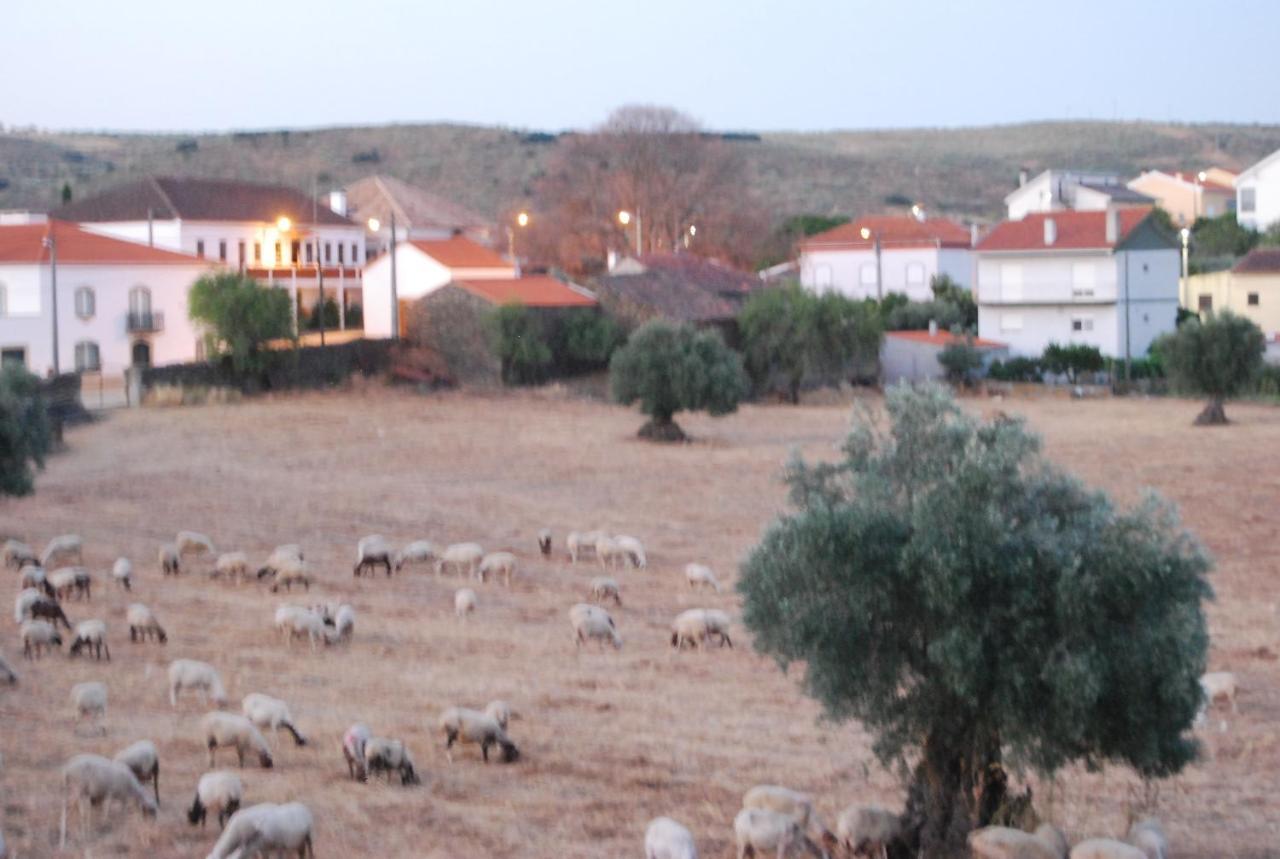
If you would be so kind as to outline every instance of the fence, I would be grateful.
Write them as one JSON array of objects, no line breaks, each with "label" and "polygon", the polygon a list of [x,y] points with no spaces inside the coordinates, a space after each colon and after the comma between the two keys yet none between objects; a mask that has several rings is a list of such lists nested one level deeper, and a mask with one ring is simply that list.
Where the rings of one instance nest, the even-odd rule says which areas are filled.
[{"label": "fence", "polygon": [[272,390],[309,389],[329,387],[343,383],[354,374],[369,376],[387,371],[391,365],[392,340],[359,340],[334,345],[301,347],[296,349],[262,352],[258,357],[259,370],[237,372],[228,357],[215,361],[153,367],[143,371],[142,386],[146,391],[160,384],[182,387],[219,387],[232,388],[248,394]]}]

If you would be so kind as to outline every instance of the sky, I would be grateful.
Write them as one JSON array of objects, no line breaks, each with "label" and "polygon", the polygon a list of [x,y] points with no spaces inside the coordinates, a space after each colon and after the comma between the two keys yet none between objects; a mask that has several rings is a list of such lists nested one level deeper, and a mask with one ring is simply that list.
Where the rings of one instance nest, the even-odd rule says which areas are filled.
[{"label": "sky", "polygon": [[1133,119],[1280,123],[1279,0],[1075,0],[1071,3],[1012,0],[777,0],[397,0],[218,0],[8,0],[4,13],[0,73],[0,124],[57,129],[201,131],[450,121],[552,131],[595,126],[616,106],[635,103],[672,105],[717,130],[812,130],[1001,124],[1044,119]]}]

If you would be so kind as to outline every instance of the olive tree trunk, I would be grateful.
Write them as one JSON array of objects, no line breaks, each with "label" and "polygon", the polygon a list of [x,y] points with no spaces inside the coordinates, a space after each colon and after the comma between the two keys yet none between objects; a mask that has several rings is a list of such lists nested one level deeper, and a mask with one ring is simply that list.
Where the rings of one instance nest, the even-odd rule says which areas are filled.
[{"label": "olive tree trunk", "polygon": [[671,414],[665,415],[655,415],[639,429],[638,436],[646,440],[662,442],[679,442],[686,441],[687,437],[680,426],[674,421]]},{"label": "olive tree trunk", "polygon": [[1223,425],[1228,423],[1224,408],[1224,400],[1220,397],[1215,397],[1209,402],[1195,420],[1193,425]]},{"label": "olive tree trunk", "polygon": [[915,767],[903,819],[906,855],[923,859],[949,859],[968,856],[967,836],[973,829],[986,825],[1005,802],[1007,782],[997,741],[973,742],[934,731],[926,740],[923,759]]}]

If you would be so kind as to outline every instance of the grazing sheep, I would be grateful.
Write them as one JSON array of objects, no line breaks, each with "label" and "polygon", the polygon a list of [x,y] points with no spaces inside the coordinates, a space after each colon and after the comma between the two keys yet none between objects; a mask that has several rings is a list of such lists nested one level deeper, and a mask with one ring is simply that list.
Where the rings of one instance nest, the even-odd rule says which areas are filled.
[{"label": "grazing sheep", "polygon": [[3,547],[3,559],[5,567],[14,567],[20,569],[27,564],[38,565],[39,560],[29,545],[15,539],[7,539]]},{"label": "grazing sheep", "polygon": [[478,568],[478,574],[482,583],[487,582],[488,576],[492,574],[496,582],[499,575],[503,575],[505,584],[509,589],[516,569],[516,558],[514,554],[505,551],[489,553],[482,558]]},{"label": "grazing sheep", "polygon": [[139,603],[133,603],[128,606],[126,613],[126,621],[129,626],[131,642],[144,641],[150,637],[154,637],[161,644],[165,644],[167,640],[167,635],[156,619],[153,613],[146,605]]},{"label": "grazing sheep", "polygon": [[326,628],[325,633],[325,643],[335,643],[339,641],[349,641],[353,633],[356,615],[354,610],[348,603],[335,606],[331,604],[312,607],[311,611],[319,615]]},{"label": "grazing sheep", "polygon": [[684,611],[675,618],[671,626],[671,646],[678,650],[683,650],[686,645],[694,649],[705,645],[708,634],[708,629],[704,610],[695,608]]},{"label": "grazing sheep", "polygon": [[805,836],[797,822],[789,816],[768,809],[758,808],[743,808],[734,819],[734,829],[737,846],[737,859],[760,855],[767,851],[776,855],[777,859],[782,859],[790,853],[793,848],[799,847],[815,856],[824,856],[821,850]]},{"label": "grazing sheep", "polygon": [[127,766],[139,781],[144,784],[149,781],[153,784],[155,800],[158,807],[160,800],[158,784],[159,772],[159,760],[158,751],[154,743],[149,740],[140,740],[123,749],[114,756],[114,760]]},{"label": "grazing sheep", "polygon": [[303,552],[298,544],[283,544],[276,547],[268,557],[263,566],[257,570],[257,578],[261,579],[271,576],[275,576],[281,567],[292,562],[298,562],[304,560]]},{"label": "grazing sheep", "polygon": [[188,819],[192,826],[198,823],[203,829],[208,811],[216,810],[219,829],[225,828],[226,822],[240,807],[243,797],[243,785],[238,775],[232,771],[218,770],[203,774],[198,782],[196,794],[191,807],[188,811]]},{"label": "grazing sheep", "polygon": [[552,534],[551,529],[539,529],[537,536],[537,540],[540,552],[545,557],[550,557],[552,550]]},{"label": "grazing sheep", "polygon": [[988,826],[972,831],[967,838],[974,859],[1065,859],[1067,851],[1065,840],[1059,841],[1060,834],[1048,824],[1041,826],[1034,834],[1003,826]]},{"label": "grazing sheep", "polygon": [[426,540],[417,540],[409,543],[396,553],[393,564],[394,569],[397,573],[404,567],[411,564],[423,564],[430,563],[436,560],[435,548],[432,543]]},{"label": "grazing sheep", "polygon": [[259,693],[251,693],[242,700],[242,713],[256,726],[261,729],[269,729],[277,733],[282,727],[292,735],[297,746],[306,746],[307,739],[296,729],[288,706],[284,701]]},{"label": "grazing sheep", "polygon": [[607,570],[611,566],[621,566],[627,555],[613,538],[604,534],[600,534],[595,541],[594,548],[597,559],[603,568]]},{"label": "grazing sheep", "polygon": [[191,689],[199,693],[202,705],[206,705],[210,695],[218,707],[224,707],[228,700],[219,674],[210,664],[200,661],[188,659],[179,659],[171,662],[168,669],[169,687],[169,696],[173,707],[177,708],[177,696],[180,691]]},{"label": "grazing sheep", "polygon": [[382,535],[370,535],[362,538],[358,541],[356,559],[353,575],[359,577],[366,572],[373,573],[373,568],[380,565],[384,566],[387,577],[392,576],[393,568],[392,561],[393,547]]},{"label": "grazing sheep", "polygon": [[614,541],[625,560],[629,561],[636,568],[645,568],[647,564],[647,558],[642,543],[634,537],[622,535],[614,537]]},{"label": "grazing sheep", "polygon": [[855,855],[875,856],[886,859],[889,844],[902,835],[902,825],[899,816],[885,809],[875,806],[850,806],[841,813],[837,821],[836,842]]},{"label": "grazing sheep", "polygon": [[64,567],[53,571],[48,577],[49,584],[53,587],[56,597],[61,600],[85,598],[87,600],[91,598],[92,579],[88,571],[82,567]]},{"label": "grazing sheep", "polygon": [[0,680],[10,685],[16,685],[18,681],[18,676],[1,654],[0,657]]},{"label": "grazing sheep", "polygon": [[267,742],[255,726],[244,716],[217,711],[213,711],[202,717],[200,724],[208,752],[208,767],[214,768],[214,751],[219,747],[232,747],[236,749],[239,765],[243,769],[246,755],[249,751],[257,755],[261,768],[273,768],[273,761]]},{"label": "grazing sheep", "polygon": [[122,587],[127,591],[131,591],[131,584],[133,568],[131,561],[127,558],[121,557],[114,562],[112,569],[112,579],[118,585]]},{"label": "grazing sheep", "polygon": [[49,581],[44,568],[37,566],[30,566],[22,569],[20,584],[21,589],[34,589],[51,598],[56,598],[55,589]]},{"label": "grazing sheep", "polygon": [[669,817],[658,817],[651,821],[646,829],[645,840],[645,859],[698,859],[698,855],[692,834],[687,828]]},{"label": "grazing sheep", "polygon": [[111,661],[109,647],[106,641],[106,625],[102,620],[85,620],[77,624],[74,631],[74,636],[69,649],[69,655],[76,656],[83,648],[87,653],[92,650],[96,659],[101,659],[105,653],[106,660]]},{"label": "grazing sheep", "polygon": [[243,552],[230,552],[219,555],[215,563],[214,572],[215,576],[243,581],[249,577],[249,563],[247,554]]},{"label": "grazing sheep", "polygon": [[126,765],[93,754],[80,754],[71,758],[63,768],[64,800],[60,828],[60,845],[66,849],[66,817],[69,803],[74,800],[80,817],[82,840],[88,841],[88,813],[91,808],[102,806],[105,818],[112,800],[135,804],[146,817],[155,817],[157,810],[156,804],[132,772]]},{"label": "grazing sheep", "polygon": [[21,629],[24,657],[30,659],[39,658],[45,648],[56,648],[61,646],[62,640],[54,626],[45,620],[29,620],[22,624]]},{"label": "grazing sheep", "polygon": [[42,596],[30,603],[26,610],[26,614],[30,619],[47,620],[56,625],[61,622],[69,631],[72,627],[60,604],[56,600]]},{"label": "grazing sheep", "polygon": [[263,803],[238,810],[227,823],[207,859],[244,859],[267,855],[283,857],[286,851],[295,851],[298,859],[314,858],[312,839],[313,817],[306,805],[294,802],[281,805]]},{"label": "grazing sheep", "polygon": [[507,703],[502,700],[495,700],[489,702],[484,709],[484,713],[494,719],[503,730],[506,731],[509,723],[512,718],[519,718],[518,714],[513,713]]},{"label": "grazing sheep", "polygon": [[602,603],[606,600],[612,599],[616,606],[621,607],[620,588],[616,579],[605,577],[598,577],[591,580],[591,599],[598,603]]},{"label": "grazing sheep", "polygon": [[460,588],[455,593],[454,605],[456,618],[465,619],[477,609],[477,594],[473,589],[467,588]]},{"label": "grazing sheep", "polygon": [[1120,841],[1102,838],[1085,840],[1079,843],[1071,850],[1069,855],[1070,859],[1146,859],[1144,852],[1138,848]]},{"label": "grazing sheep", "polygon": [[503,762],[513,762],[519,758],[518,750],[495,719],[483,712],[462,708],[453,707],[446,710],[441,714],[438,725],[446,736],[446,751],[449,761],[453,762],[451,750],[455,742],[480,745],[483,759],[487,764],[489,747],[497,745],[501,750]]},{"label": "grazing sheep", "polygon": [[364,747],[365,772],[369,775],[375,775],[380,772],[385,772],[389,781],[393,772],[399,772],[402,785],[420,784],[411,756],[401,740],[376,737],[367,740]]},{"label": "grazing sheep", "polygon": [[1204,693],[1206,710],[1222,702],[1230,703],[1232,713],[1238,713],[1237,692],[1238,688],[1236,677],[1232,672],[1210,672],[1203,675],[1199,680]]},{"label": "grazing sheep", "polygon": [[721,590],[721,585],[711,568],[705,565],[696,563],[688,563],[685,568],[686,579],[690,588],[695,590],[701,587],[710,588],[718,594]]},{"label": "grazing sheep", "polygon": [[747,791],[743,796],[742,807],[766,809],[791,817],[800,827],[802,832],[812,833],[832,847],[835,846],[836,839],[821,821],[815,811],[812,798],[807,794],[777,785],[758,785]]},{"label": "grazing sheep", "polygon": [[482,547],[475,543],[459,543],[448,546],[436,562],[436,574],[437,578],[442,575],[447,568],[451,568],[461,574],[465,567],[469,577],[475,578],[479,564],[485,554]]},{"label": "grazing sheep", "polygon": [[73,563],[82,563],[82,540],[78,535],[68,534],[53,538],[47,545],[40,558],[40,566],[48,569],[52,569],[57,566]]},{"label": "grazing sheep", "polygon": [[274,572],[275,579],[270,588],[271,592],[276,593],[282,584],[289,592],[294,584],[302,584],[305,590],[309,592],[309,587],[312,580],[305,560],[298,558],[284,558]]},{"label": "grazing sheep", "polygon": [[365,749],[372,736],[371,730],[362,723],[355,723],[348,728],[343,737],[343,754],[347,763],[350,777],[362,782],[367,780],[367,771],[365,763]]},{"label": "grazing sheep", "polygon": [[1147,818],[1132,825],[1128,834],[1128,842],[1142,851],[1148,859],[1168,859],[1169,853],[1169,846],[1162,827],[1159,821],[1153,818]]},{"label": "grazing sheep", "polygon": [[575,532],[568,533],[566,540],[566,545],[570,556],[571,562],[576,563],[580,555],[585,553],[589,550],[594,553],[596,541],[603,535],[599,531]]},{"label": "grazing sheep", "polygon": [[313,652],[317,643],[328,643],[325,624],[321,616],[312,610],[298,606],[282,605],[275,612],[274,621],[277,629],[291,641],[304,636],[309,639]]},{"label": "grazing sheep", "polygon": [[704,609],[703,614],[708,638],[717,637],[721,646],[726,645],[732,649],[733,645],[729,635],[730,619],[726,612],[716,609]]},{"label": "grazing sheep", "polygon": [[196,555],[215,555],[214,547],[209,537],[201,533],[192,531],[179,531],[175,538],[174,545],[180,558],[189,554]]},{"label": "grazing sheep", "polygon": [[14,623],[21,624],[24,620],[29,619],[29,612],[30,608],[35,602],[44,596],[38,589],[28,587],[21,590],[15,598],[14,609]]},{"label": "grazing sheep", "polygon": [[163,575],[178,575],[180,572],[180,554],[177,546],[173,544],[162,544],[158,551],[158,558],[162,571]]},{"label": "grazing sheep", "polygon": [[[107,687],[101,682],[92,681],[79,683],[72,687],[70,696],[76,711],[78,719],[105,719],[108,696]],[[102,733],[106,733],[105,726],[100,726]]]},{"label": "grazing sheep", "polygon": [[598,606],[579,602],[569,610],[569,619],[574,632],[574,639],[576,646],[580,647],[590,640],[597,640],[602,647],[607,640],[616,649],[621,649],[623,643],[612,617],[603,609]]}]

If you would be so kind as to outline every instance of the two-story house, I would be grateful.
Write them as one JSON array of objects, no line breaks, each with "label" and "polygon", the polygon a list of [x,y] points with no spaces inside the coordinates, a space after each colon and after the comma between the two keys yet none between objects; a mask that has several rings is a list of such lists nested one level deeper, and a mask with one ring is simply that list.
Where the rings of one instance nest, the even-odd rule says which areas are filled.
[{"label": "two-story house", "polygon": [[1280,149],[1240,172],[1236,180],[1236,207],[1237,219],[1240,225],[1263,232],[1280,221]]},{"label": "two-story house", "polygon": [[1146,171],[1128,183],[1129,188],[1152,198],[1156,205],[1168,212],[1174,222],[1180,225],[1190,226],[1200,217],[1214,218],[1235,209],[1236,199],[1233,175],[1219,169],[1211,169],[1198,171]]},{"label": "two-story house", "polygon": [[1021,220],[1026,214],[1067,210],[1099,211],[1111,208],[1153,205],[1151,198],[1127,187],[1118,174],[1094,171],[1065,170],[1049,169],[1028,180],[1025,171],[1019,174],[1019,187],[1005,197],[1008,220]]},{"label": "two-story house", "polygon": [[900,292],[916,302],[932,299],[931,282],[936,275],[947,275],[961,287],[970,288],[972,277],[971,249],[977,232],[945,218],[919,218],[907,216],[874,216],[862,218],[809,237],[800,244],[799,263],[800,283],[814,292],[834,291],[856,299],[878,298]]},{"label": "two-story house", "polygon": [[979,336],[1009,344],[1012,354],[1037,356],[1051,343],[1081,343],[1096,346],[1103,354],[1117,358],[1142,356],[1156,337],[1175,328],[1179,294],[1180,257],[1178,239],[1157,227],[1149,208],[1035,213],[997,225],[976,247]]}]

